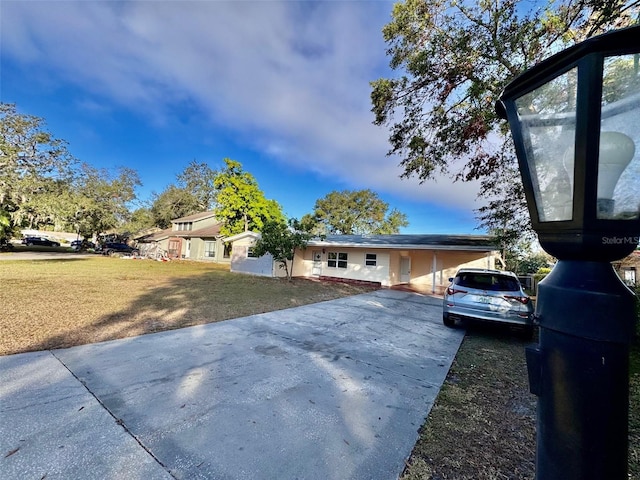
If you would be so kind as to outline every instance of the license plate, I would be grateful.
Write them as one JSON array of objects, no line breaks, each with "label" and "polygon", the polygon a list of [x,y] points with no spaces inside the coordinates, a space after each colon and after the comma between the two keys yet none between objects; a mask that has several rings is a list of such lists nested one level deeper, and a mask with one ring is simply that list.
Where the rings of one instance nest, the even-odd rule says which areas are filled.
[{"label": "license plate", "polygon": [[473,295],[471,296],[470,296],[469,300],[473,302],[485,304],[490,304],[493,302],[492,301],[491,297],[487,296],[477,295]]}]

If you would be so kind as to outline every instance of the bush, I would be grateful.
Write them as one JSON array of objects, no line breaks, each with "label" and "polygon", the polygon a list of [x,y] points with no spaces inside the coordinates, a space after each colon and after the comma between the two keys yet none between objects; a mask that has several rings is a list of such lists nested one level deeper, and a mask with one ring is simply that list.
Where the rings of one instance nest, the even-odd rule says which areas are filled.
[{"label": "bush", "polygon": [[545,267],[541,267],[533,276],[534,280],[534,284],[536,287],[538,283],[542,280],[551,272],[551,268]]}]

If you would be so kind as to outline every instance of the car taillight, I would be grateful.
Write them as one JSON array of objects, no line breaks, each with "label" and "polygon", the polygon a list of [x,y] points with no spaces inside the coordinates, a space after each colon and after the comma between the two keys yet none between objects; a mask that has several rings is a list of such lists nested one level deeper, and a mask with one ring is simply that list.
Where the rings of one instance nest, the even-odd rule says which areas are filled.
[{"label": "car taillight", "polygon": [[525,305],[530,301],[530,298],[525,296],[526,297],[518,296],[504,296],[505,299],[510,300],[515,300]]},{"label": "car taillight", "polygon": [[467,293],[467,291],[450,287],[448,287],[447,290],[447,295],[453,295],[457,293]]}]

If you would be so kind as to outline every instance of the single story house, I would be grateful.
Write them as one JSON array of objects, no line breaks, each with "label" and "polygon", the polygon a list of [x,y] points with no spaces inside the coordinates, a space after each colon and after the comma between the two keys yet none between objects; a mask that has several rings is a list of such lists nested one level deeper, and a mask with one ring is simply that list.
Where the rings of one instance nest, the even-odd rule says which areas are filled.
[{"label": "single story house", "polygon": [[209,211],[194,214],[172,220],[172,227],[137,239],[140,250],[144,254],[146,250],[155,249],[160,249],[168,258],[200,260],[222,263],[229,263],[231,259],[230,245],[224,242],[220,230],[222,223],[217,220],[213,212]]},{"label": "single story house", "polygon": [[231,272],[246,273],[261,276],[277,277],[282,276],[286,276],[286,272],[280,266],[277,262],[274,262],[273,258],[269,253],[258,258],[253,252],[253,247],[256,241],[260,238],[260,234],[250,231],[248,231],[225,238],[224,241],[231,246],[231,253],[230,268]]},{"label": "single story house", "polygon": [[[460,267],[495,268],[499,253],[493,237],[485,235],[437,235],[397,234],[393,235],[330,235],[323,239],[314,239],[308,242],[307,248],[296,250],[292,264],[293,276],[370,282],[387,287],[405,284],[413,288],[432,293],[441,294],[448,285],[448,280]],[[260,236],[252,231],[224,239],[232,244],[231,271],[271,276],[284,276],[284,271],[275,265],[271,258],[256,258],[252,253],[251,247]]]}]

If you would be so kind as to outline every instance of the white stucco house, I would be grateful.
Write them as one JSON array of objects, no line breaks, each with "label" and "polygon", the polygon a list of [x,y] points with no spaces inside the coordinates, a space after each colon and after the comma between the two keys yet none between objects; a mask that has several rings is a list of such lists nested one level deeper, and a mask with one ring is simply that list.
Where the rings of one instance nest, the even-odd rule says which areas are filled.
[{"label": "white stucco house", "polygon": [[231,246],[231,263],[230,268],[231,272],[252,274],[254,275],[274,277],[285,277],[286,273],[277,262],[275,262],[270,254],[258,257],[253,254],[252,248],[260,237],[259,233],[248,231],[225,238],[224,241]]},{"label": "white stucco house", "polygon": [[[291,266],[295,277],[313,277],[323,279],[369,282],[387,287],[405,284],[427,292],[441,294],[449,284],[448,280],[460,267],[495,268],[499,253],[493,237],[485,235],[330,235],[323,239],[310,240],[306,249],[297,250]],[[224,239],[231,244],[231,271],[270,276],[285,276],[284,270],[279,268],[269,256],[257,258],[252,254],[251,247],[260,236],[255,232],[246,232]]]}]

